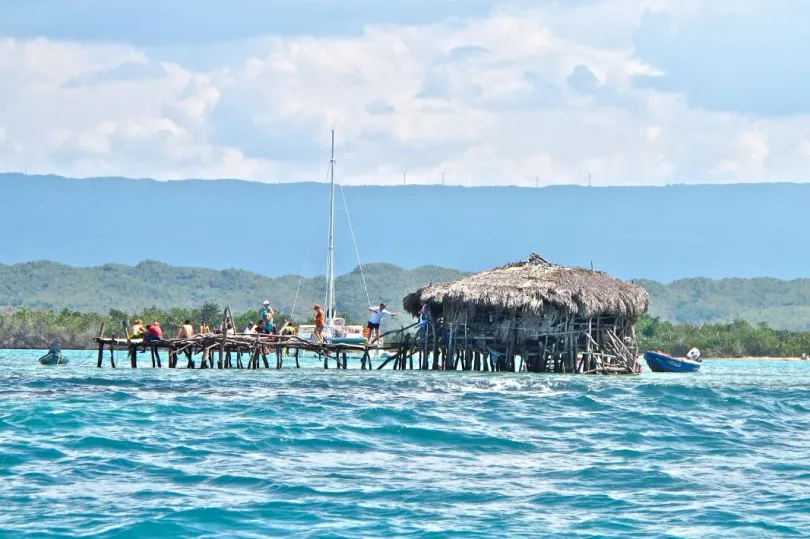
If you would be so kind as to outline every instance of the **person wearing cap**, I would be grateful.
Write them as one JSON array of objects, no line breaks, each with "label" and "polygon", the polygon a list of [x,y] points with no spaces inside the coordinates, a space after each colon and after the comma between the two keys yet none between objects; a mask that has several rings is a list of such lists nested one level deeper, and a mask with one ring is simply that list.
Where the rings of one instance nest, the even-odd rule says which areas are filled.
[{"label": "person wearing cap", "polygon": [[316,304],[313,308],[315,312],[314,318],[315,324],[315,334],[317,339],[319,343],[323,343],[324,339],[323,336],[323,332],[325,325],[325,313],[320,305]]},{"label": "person wearing cap", "polygon": [[369,319],[367,327],[371,331],[372,343],[376,342],[380,336],[380,326],[384,318],[396,316],[400,313],[393,313],[386,310],[386,303],[380,303],[379,307],[370,307],[369,310],[372,313]]},{"label": "person wearing cap", "polygon": [[265,321],[264,329],[264,333],[270,334],[274,332],[274,321],[273,319],[275,312],[271,307],[268,299],[263,302],[263,308],[260,314],[260,320]]}]

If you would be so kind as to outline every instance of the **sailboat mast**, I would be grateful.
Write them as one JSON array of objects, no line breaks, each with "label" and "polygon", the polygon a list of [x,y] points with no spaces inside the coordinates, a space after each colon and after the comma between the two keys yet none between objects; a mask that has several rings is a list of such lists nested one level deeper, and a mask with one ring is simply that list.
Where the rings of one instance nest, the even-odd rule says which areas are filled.
[{"label": "sailboat mast", "polygon": [[329,226],[328,256],[327,265],[327,297],[326,306],[327,321],[330,326],[335,315],[334,310],[335,306],[334,259],[334,201],[335,189],[334,182],[335,160],[334,156],[335,142],[335,133],[333,128],[331,135],[331,149],[330,172],[330,203]]}]

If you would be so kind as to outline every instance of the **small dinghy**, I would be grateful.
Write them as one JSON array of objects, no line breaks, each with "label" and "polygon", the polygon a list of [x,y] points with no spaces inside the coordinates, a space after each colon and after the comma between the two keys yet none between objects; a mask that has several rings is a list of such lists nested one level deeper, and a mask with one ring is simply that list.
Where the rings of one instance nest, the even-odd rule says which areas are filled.
[{"label": "small dinghy", "polygon": [[659,351],[649,351],[645,353],[644,357],[651,371],[656,372],[671,372],[680,373],[695,372],[699,371],[702,364],[700,357],[700,353],[696,348],[689,351],[688,358],[676,358]]},{"label": "small dinghy", "polygon": [[59,344],[55,344],[50,347],[48,353],[38,359],[38,362],[43,365],[66,365],[68,361],[61,353],[61,347]]}]

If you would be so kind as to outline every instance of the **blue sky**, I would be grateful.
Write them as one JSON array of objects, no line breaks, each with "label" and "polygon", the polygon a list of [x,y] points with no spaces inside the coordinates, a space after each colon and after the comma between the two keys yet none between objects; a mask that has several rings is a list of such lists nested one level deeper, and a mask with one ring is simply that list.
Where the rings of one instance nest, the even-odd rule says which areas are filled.
[{"label": "blue sky", "polygon": [[810,18],[810,4],[797,0],[758,1],[748,0],[289,0],[140,0],[0,0],[0,169],[80,176],[115,175],[164,179],[229,177],[271,182],[322,180],[328,158],[329,129],[338,130],[338,178],[347,184],[400,184],[405,171],[410,183],[449,183],[469,185],[520,185],[586,183],[589,173],[596,185],[807,181],[810,159],[810,34],[802,24]]}]

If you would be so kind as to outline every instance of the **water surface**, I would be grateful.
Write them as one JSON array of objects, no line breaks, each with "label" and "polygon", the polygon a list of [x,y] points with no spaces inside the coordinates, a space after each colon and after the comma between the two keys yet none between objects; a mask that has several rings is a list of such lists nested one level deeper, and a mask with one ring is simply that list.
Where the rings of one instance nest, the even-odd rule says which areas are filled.
[{"label": "water surface", "polygon": [[376,537],[805,537],[810,536],[810,369],[808,362],[712,361],[697,375],[644,374],[637,377],[322,370],[314,359],[304,359],[301,371],[196,371],[141,368],[96,369],[94,353],[67,352],[73,362],[65,367],[42,367],[33,362],[42,353],[0,350],[0,535],[10,537]]}]

